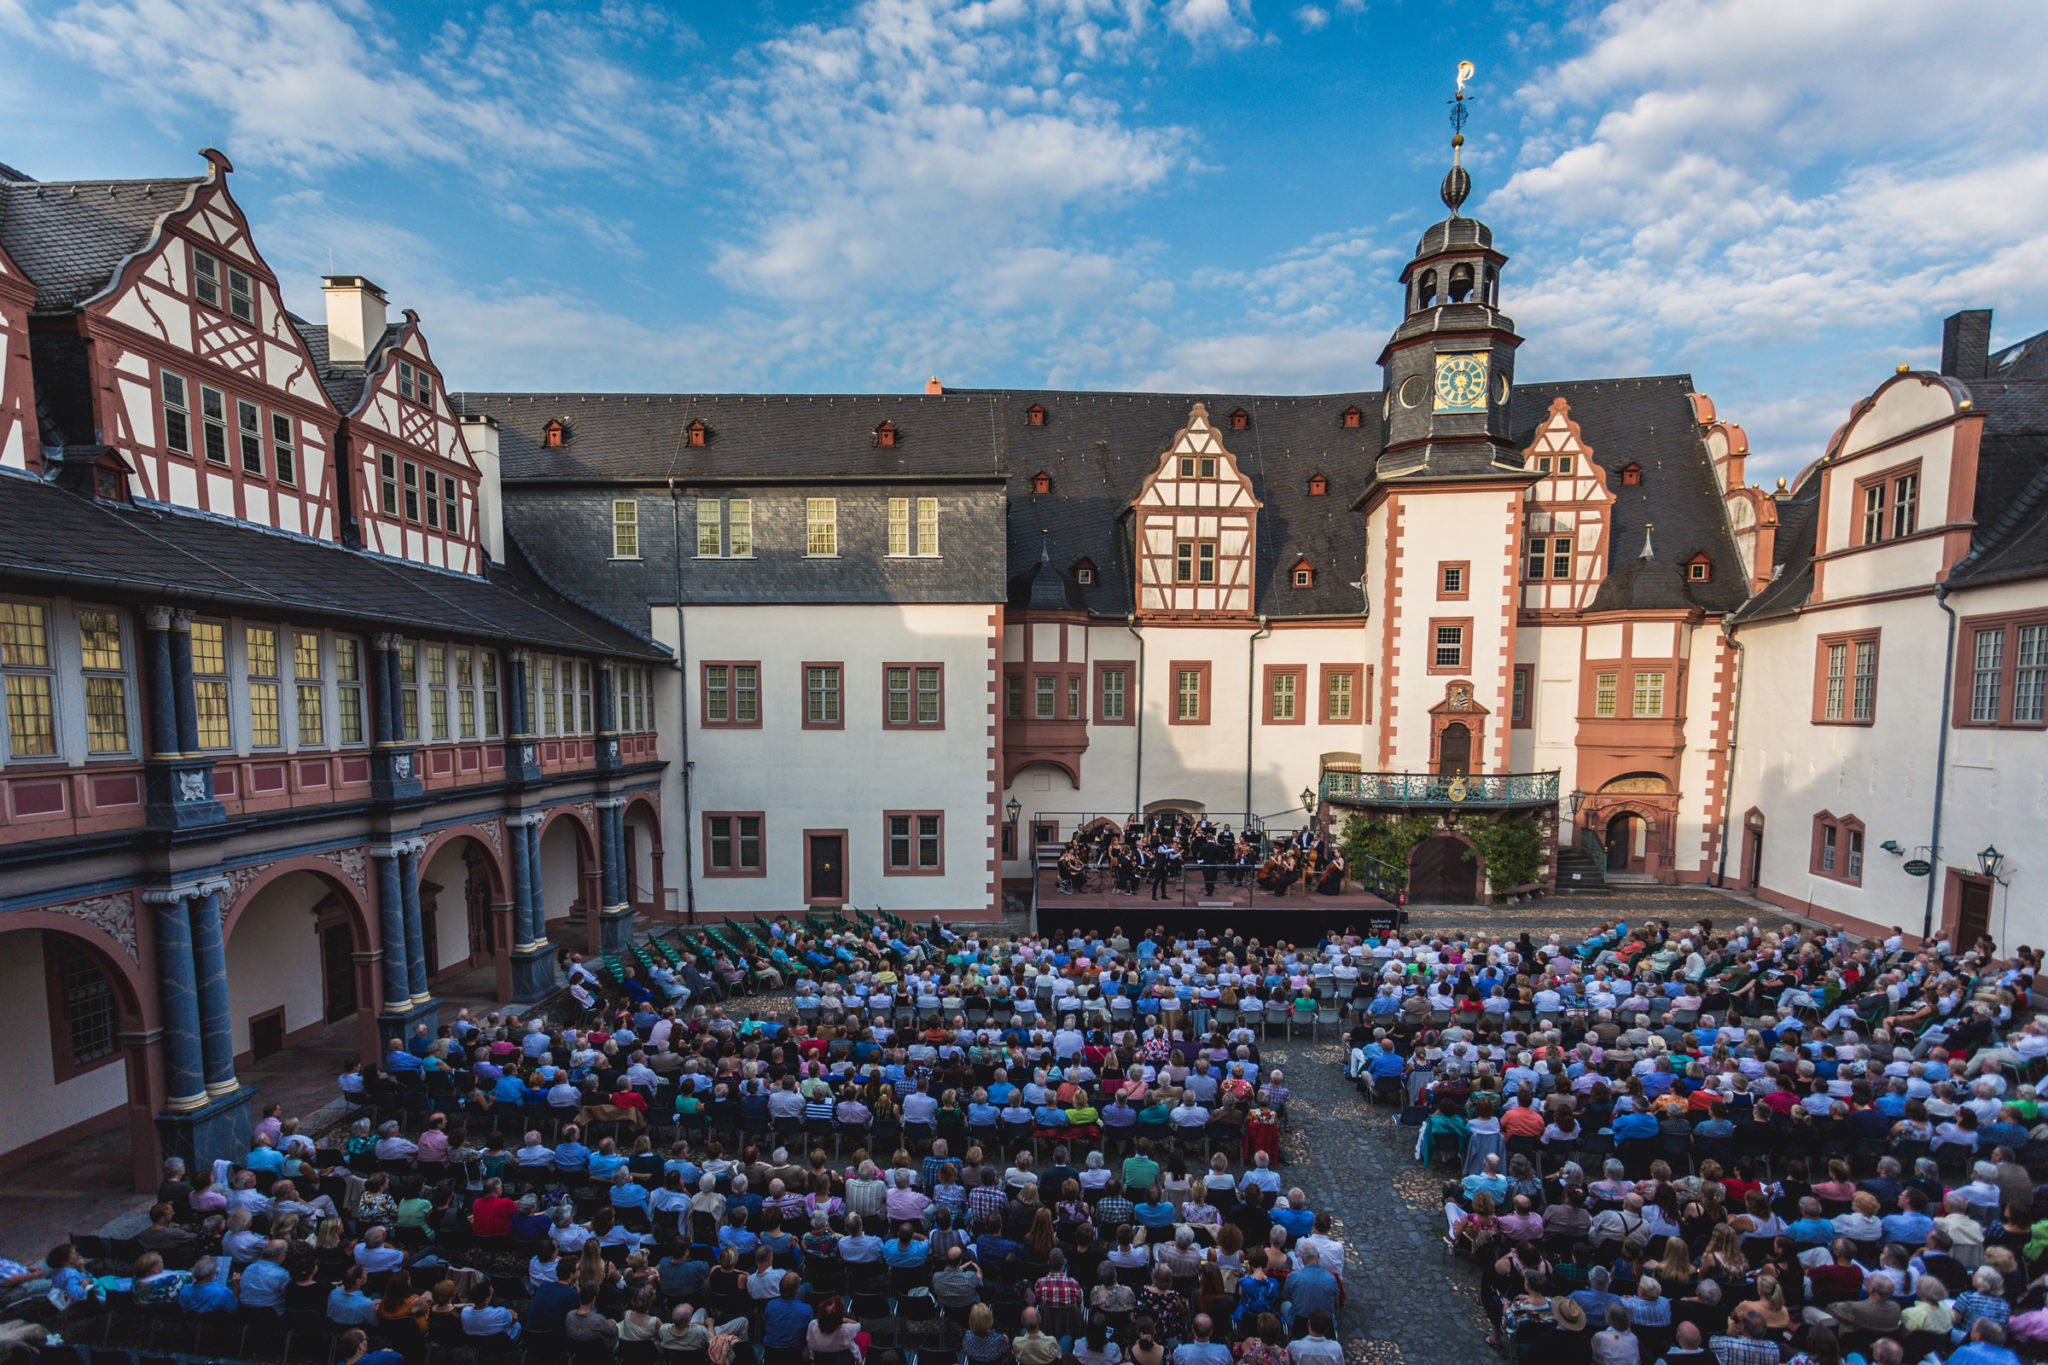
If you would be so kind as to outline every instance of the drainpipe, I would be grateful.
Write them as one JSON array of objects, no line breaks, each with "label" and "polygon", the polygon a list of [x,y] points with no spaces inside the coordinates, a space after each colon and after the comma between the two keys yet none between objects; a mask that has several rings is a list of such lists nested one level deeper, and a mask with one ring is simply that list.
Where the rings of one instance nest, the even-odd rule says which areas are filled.
[{"label": "drainpipe", "polygon": [[1934,793],[1928,861],[1930,865],[1923,917],[1922,939],[1924,945],[1932,936],[1935,908],[1937,869],[1940,863],[1940,845],[1945,787],[1947,738],[1950,728],[1958,618],[1948,602],[1949,590],[1945,583],[1935,586],[1936,603],[1948,618],[1947,635]]},{"label": "drainpipe", "polygon": [[1135,698],[1136,753],[1134,767],[1134,791],[1131,813],[1135,816],[1143,815],[1142,794],[1142,769],[1144,726],[1144,710],[1145,642],[1135,623],[1135,613],[1126,613],[1126,630],[1137,640],[1137,650]]},{"label": "drainpipe", "polygon": [[[1258,695],[1256,687],[1255,663],[1256,643],[1271,632],[1267,617],[1261,614],[1257,619],[1259,628],[1248,640],[1247,663],[1248,704],[1246,715],[1245,750],[1245,778],[1244,821],[1249,822],[1252,816],[1252,774],[1253,744],[1258,707]],[[1297,707],[1303,703],[1299,695],[1296,700]]]},{"label": "drainpipe", "polygon": [[1725,639],[1736,651],[1734,693],[1731,703],[1731,720],[1723,798],[1724,804],[1716,878],[1716,886],[1725,888],[1725,874],[1728,857],[1730,824],[1732,817],[1732,806],[1746,646],[1736,638],[1733,612],[1723,615],[1721,626]]},{"label": "drainpipe", "polygon": [[689,756],[690,709],[689,705],[687,637],[683,595],[683,563],[680,550],[681,544],[679,491],[671,477],[668,481],[672,515],[672,541],[679,678],[679,723],[683,823],[682,840],[685,904],[688,924],[695,925],[697,921],[694,885],[693,849],[693,765]]}]

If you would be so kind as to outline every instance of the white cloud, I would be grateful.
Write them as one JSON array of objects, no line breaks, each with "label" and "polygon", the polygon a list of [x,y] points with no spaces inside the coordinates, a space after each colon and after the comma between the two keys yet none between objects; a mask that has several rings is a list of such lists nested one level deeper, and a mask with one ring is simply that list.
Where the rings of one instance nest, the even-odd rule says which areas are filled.
[{"label": "white cloud", "polygon": [[1169,26],[1198,47],[1213,44],[1236,48],[1254,41],[1257,35],[1252,23],[1250,0],[1169,0],[1166,13]]},{"label": "white cloud", "polygon": [[1316,4],[1307,4],[1295,9],[1293,16],[1298,26],[1306,32],[1314,32],[1326,27],[1330,19],[1329,11]]}]

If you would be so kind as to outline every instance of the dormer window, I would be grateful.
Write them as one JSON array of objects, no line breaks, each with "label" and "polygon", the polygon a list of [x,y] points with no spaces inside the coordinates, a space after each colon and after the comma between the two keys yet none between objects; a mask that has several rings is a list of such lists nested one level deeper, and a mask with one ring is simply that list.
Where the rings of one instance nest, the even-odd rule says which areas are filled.
[{"label": "dormer window", "polygon": [[874,429],[874,444],[881,448],[893,448],[897,443],[899,434],[898,429],[892,422],[885,420]]},{"label": "dormer window", "polygon": [[1688,564],[1687,571],[1688,580],[1692,582],[1707,582],[1711,580],[1712,563],[1709,556],[1703,553],[1695,556]]},{"label": "dormer window", "polygon": [[1230,428],[1234,430],[1243,430],[1248,428],[1249,422],[1249,414],[1241,408],[1231,412],[1228,419]]},{"label": "dormer window", "polygon": [[1326,477],[1320,473],[1315,473],[1309,478],[1307,489],[1309,496],[1316,497],[1326,496],[1328,491],[1328,485]]},{"label": "dormer window", "polygon": [[686,427],[686,436],[687,444],[692,447],[704,447],[707,443],[710,431],[706,424],[699,419],[693,419]]},{"label": "dormer window", "polygon": [[1356,429],[1362,427],[1362,411],[1354,405],[1345,409],[1340,415],[1340,425],[1347,429]]},{"label": "dormer window", "polygon": [[1297,589],[1305,589],[1313,586],[1315,571],[1312,565],[1305,561],[1299,561],[1291,571],[1291,586]]},{"label": "dormer window", "polygon": [[1096,569],[1091,560],[1084,558],[1076,563],[1074,570],[1074,576],[1077,584],[1084,587],[1093,586],[1096,581]]},{"label": "dormer window", "polygon": [[1048,472],[1040,471],[1031,477],[1031,490],[1033,494],[1049,494],[1052,490],[1052,479]]},{"label": "dormer window", "polygon": [[401,359],[397,364],[399,393],[403,398],[430,407],[432,403],[433,382],[430,373],[409,361]]},{"label": "dormer window", "polygon": [[1622,483],[1626,486],[1637,486],[1642,484],[1643,478],[1643,471],[1639,464],[1632,462],[1625,466],[1621,472],[1622,476]]},{"label": "dormer window", "polygon": [[1041,404],[1034,403],[1025,411],[1027,425],[1036,426],[1045,426],[1046,410]]},{"label": "dormer window", "polygon": [[542,445],[546,448],[562,448],[568,439],[568,429],[565,423],[557,419],[552,419],[544,425],[542,435]]}]

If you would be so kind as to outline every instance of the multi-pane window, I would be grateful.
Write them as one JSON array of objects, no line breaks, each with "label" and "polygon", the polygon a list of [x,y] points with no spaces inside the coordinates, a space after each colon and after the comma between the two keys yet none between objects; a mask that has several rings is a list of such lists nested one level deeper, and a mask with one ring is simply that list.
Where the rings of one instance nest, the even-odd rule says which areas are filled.
[{"label": "multi-pane window", "polygon": [[638,505],[636,499],[614,499],[612,509],[613,535],[613,557],[624,559],[638,558],[640,554],[638,536]]},{"label": "multi-pane window", "polygon": [[1863,831],[1852,828],[1844,830],[1847,843],[1846,853],[1847,875],[1853,879],[1860,879],[1863,868],[1864,836]]},{"label": "multi-pane window", "polygon": [[1175,581],[1181,583],[1212,583],[1216,582],[1217,546],[1215,541],[1180,540],[1175,543]]},{"label": "multi-pane window", "polygon": [[1218,462],[1215,456],[1182,456],[1179,462],[1179,473],[1181,478],[1192,478],[1213,479],[1218,476]]},{"label": "multi-pane window", "polygon": [[1297,718],[1299,675],[1292,672],[1276,672],[1271,675],[1271,691],[1269,709],[1269,719],[1276,721],[1291,721]]},{"label": "multi-pane window", "polygon": [[2002,718],[2002,690],[2006,636],[2006,628],[1997,627],[1976,632],[1972,674],[1971,717],[1972,722],[1995,723]]},{"label": "multi-pane window", "polygon": [[1531,536],[1527,543],[1525,561],[1525,577],[1532,580],[1552,579],[1563,580],[1572,578],[1572,538],[1567,535],[1553,537]]},{"label": "multi-pane window", "polygon": [[907,556],[911,552],[910,498],[897,497],[888,499],[888,514],[887,553],[892,556]]},{"label": "multi-pane window", "polygon": [[1870,721],[1874,719],[1874,702],[1877,668],[1877,646],[1875,641],[1860,641],[1853,645],[1853,677],[1850,699],[1850,718],[1857,721]]},{"label": "multi-pane window", "polygon": [[425,406],[431,406],[433,389],[432,375],[426,370],[402,358],[398,363],[398,385],[401,396]]},{"label": "multi-pane window", "polygon": [[942,718],[941,695],[941,669],[935,666],[892,665],[885,669],[885,722],[893,726],[938,725]]},{"label": "multi-pane window", "polygon": [[1633,715],[1637,717],[1657,717],[1663,715],[1665,675],[1660,672],[1636,672],[1633,681]]},{"label": "multi-pane window", "polygon": [[1204,718],[1204,674],[1202,670],[1193,668],[1176,669],[1175,697],[1176,719],[1185,722],[1198,722]]},{"label": "multi-pane window", "polygon": [[339,738],[343,744],[362,744],[365,740],[361,646],[359,640],[351,637],[337,637],[334,642]]},{"label": "multi-pane window", "polygon": [[2012,717],[2014,724],[2041,724],[2044,719],[2044,696],[2048,696],[2048,625],[2035,624],[2017,627]]},{"label": "multi-pane window", "polygon": [[918,498],[892,498],[888,500],[888,554],[896,557],[911,556],[929,557],[938,555],[938,502],[936,498],[922,497]]},{"label": "multi-pane window", "polygon": [[753,725],[759,723],[759,666],[751,663],[707,664],[705,668],[705,711],[707,723]]},{"label": "multi-pane window", "polygon": [[450,716],[447,671],[447,650],[441,645],[424,646],[424,656],[428,705],[429,736],[433,741],[444,741],[450,738]]},{"label": "multi-pane window", "polygon": [[707,816],[707,858],[709,870],[719,873],[751,873],[762,869],[762,816],[749,814],[712,814]]},{"label": "multi-pane window", "polygon": [[293,420],[286,414],[273,412],[271,417],[272,435],[272,450],[276,479],[282,484],[297,485],[297,463]]},{"label": "multi-pane window", "polygon": [[256,315],[253,279],[247,272],[235,267],[225,265],[212,255],[193,249],[192,256],[194,298],[203,304],[216,309],[224,307],[234,318],[253,324]]},{"label": "multi-pane window", "polygon": [[1893,482],[1892,534],[1895,538],[1912,535],[1917,529],[1918,476],[1915,472],[1898,476]]},{"label": "multi-pane window", "polygon": [[1860,502],[1861,524],[1861,544],[1874,544],[1911,535],[1917,531],[1918,489],[1918,469],[1914,469],[1877,476],[1857,485]]},{"label": "multi-pane window", "polygon": [[1070,674],[1066,681],[1066,718],[1072,720],[1080,719],[1082,711],[1082,680],[1078,674]]},{"label": "multi-pane window", "polygon": [[166,448],[171,451],[188,455],[192,453],[190,424],[189,391],[184,377],[165,370],[161,376],[162,405]]},{"label": "multi-pane window", "polygon": [[841,669],[832,665],[811,665],[806,668],[806,722],[811,725],[837,725],[841,723]]},{"label": "multi-pane window", "polygon": [[474,656],[470,649],[458,647],[454,651],[452,668],[454,672],[453,683],[457,705],[457,721],[460,738],[465,739],[477,738],[477,715]]},{"label": "multi-pane window", "polygon": [[888,866],[891,871],[937,872],[942,868],[942,816],[937,813],[908,813],[888,816],[889,827]]},{"label": "multi-pane window", "polygon": [[418,662],[418,646],[409,642],[399,644],[396,653],[399,688],[399,740],[414,741],[420,739],[420,720]]},{"label": "multi-pane window", "polygon": [[1614,717],[1617,713],[1618,689],[1618,674],[1611,672],[1596,674],[1594,714],[1598,717]]},{"label": "multi-pane window", "polygon": [[1036,719],[1051,720],[1056,718],[1057,692],[1057,679],[1052,675],[1040,674],[1034,678],[1034,715]]},{"label": "multi-pane window", "polygon": [[220,308],[222,296],[221,281],[221,267],[216,258],[195,249],[192,253],[193,293],[197,301],[215,309]]},{"label": "multi-pane window", "polygon": [[1105,669],[1100,676],[1100,696],[1097,720],[1120,722],[1126,719],[1127,675],[1123,669]]},{"label": "multi-pane window", "polygon": [[936,498],[922,497],[916,500],[916,554],[920,556],[934,556],[938,555],[938,502]]},{"label": "multi-pane window", "polygon": [[403,505],[405,520],[416,522],[420,520],[420,468],[415,462],[406,461],[402,463]]},{"label": "multi-pane window", "polygon": [[220,390],[202,385],[200,389],[202,435],[205,457],[211,463],[225,465],[229,462],[226,405],[226,397]]},{"label": "multi-pane window", "polygon": [[225,645],[226,632],[223,622],[195,621],[190,626],[199,748],[204,749],[226,749],[232,744],[228,693],[227,664]]},{"label": "multi-pane window", "polygon": [[395,517],[399,515],[399,488],[396,456],[389,451],[380,453],[380,506],[384,515]]},{"label": "multi-pane window", "polygon": [[49,645],[47,616],[44,607],[36,603],[0,602],[0,673],[4,673],[10,756],[17,758],[53,757],[56,753],[54,709],[54,676]]},{"label": "multi-pane window", "polygon": [[1511,707],[1511,721],[1515,723],[1525,722],[1528,718],[1528,699],[1529,675],[1526,669],[1517,668],[1514,672],[1512,682]]},{"label": "multi-pane window", "polygon": [[424,521],[427,526],[439,529],[441,521],[441,502],[439,490],[440,483],[438,475],[428,469],[424,474]]},{"label": "multi-pane window", "polygon": [[828,557],[837,555],[836,522],[836,498],[814,498],[806,499],[806,552],[807,556]]},{"label": "multi-pane window", "polygon": [[1356,674],[1347,670],[1327,672],[1326,677],[1325,717],[1334,722],[1347,722],[1353,719],[1357,681]]},{"label": "multi-pane window", "polygon": [[239,399],[236,404],[237,414],[237,433],[242,469],[245,474],[261,477],[264,472],[264,441],[258,404]]},{"label": "multi-pane window", "polygon": [[729,553],[733,557],[752,557],[751,499],[732,499],[727,504]]},{"label": "multi-pane window", "polygon": [[1821,868],[1823,872],[1832,873],[1836,870],[1838,859],[1839,829],[1834,824],[1822,825]]},{"label": "multi-pane window", "polygon": [[1023,715],[1024,681],[1022,675],[1012,674],[1005,677],[1005,716],[1009,719],[1021,719]]},{"label": "multi-pane window", "polygon": [[553,656],[541,656],[535,660],[538,668],[538,687],[540,706],[538,734],[559,734],[557,715],[558,702],[557,663]]},{"label": "multi-pane window", "polygon": [[[697,531],[697,544],[696,553],[698,557],[721,557],[723,548],[722,506],[716,498],[699,498],[696,507]],[[615,507],[615,526],[617,520]]]},{"label": "multi-pane window", "polygon": [[125,672],[120,620],[115,612],[97,609],[80,609],[77,613],[81,644],[88,752],[94,754],[126,753],[129,747],[127,681]]},{"label": "multi-pane window", "polygon": [[443,529],[452,534],[460,534],[462,528],[458,496],[458,485],[454,476],[442,476],[443,496]]},{"label": "multi-pane window", "polygon": [[591,663],[587,660],[579,660],[576,665],[578,720],[577,731],[586,734],[594,732],[593,684],[593,672]]},{"label": "multi-pane window", "polygon": [[1465,570],[1463,566],[1455,565],[1443,566],[1440,592],[1442,596],[1453,597],[1461,595],[1465,592],[1464,581]]},{"label": "multi-pane window", "polygon": [[1859,885],[1864,869],[1866,835],[1861,821],[1852,815],[1838,816],[1823,812],[1816,816],[1810,868],[1811,872],[1837,880]]},{"label": "multi-pane window", "polygon": [[45,935],[43,941],[54,960],[65,1021],[70,1069],[74,1071],[113,1056],[117,1049],[118,1012],[112,984],[97,963],[85,952],[59,935]]},{"label": "multi-pane window", "polygon": [[297,699],[297,739],[300,746],[320,746],[325,744],[324,710],[324,692],[322,684],[320,638],[316,632],[300,631],[294,633],[294,675]]},{"label": "multi-pane window", "polygon": [[500,733],[500,714],[498,660],[494,653],[484,652],[480,656],[480,697],[479,708],[482,714],[482,731],[485,738],[497,738]]},{"label": "multi-pane window", "polygon": [[280,689],[276,630],[271,628],[251,626],[244,631],[246,665],[250,706],[250,735],[252,746],[273,747],[282,743],[280,713]]},{"label": "multi-pane window", "polygon": [[1439,668],[1463,668],[1465,661],[1465,628],[1461,625],[1437,625],[1434,630],[1432,666]]}]

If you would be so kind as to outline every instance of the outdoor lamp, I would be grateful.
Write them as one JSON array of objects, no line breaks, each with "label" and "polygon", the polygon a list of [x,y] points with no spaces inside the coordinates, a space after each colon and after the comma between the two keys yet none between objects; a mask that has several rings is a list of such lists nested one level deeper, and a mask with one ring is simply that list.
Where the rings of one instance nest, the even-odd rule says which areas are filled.
[{"label": "outdoor lamp", "polygon": [[1009,823],[1014,824],[1018,822],[1021,812],[1021,803],[1013,796],[1006,804],[1005,809]]},{"label": "outdoor lamp", "polygon": [[1314,787],[1305,787],[1301,794],[1301,803],[1304,809],[1312,812],[1316,808],[1317,800],[1317,793]]},{"label": "outdoor lamp", "polygon": [[1976,855],[1980,871],[1985,877],[1996,880],[2003,863],[2004,856],[1994,845],[1990,845]]}]

